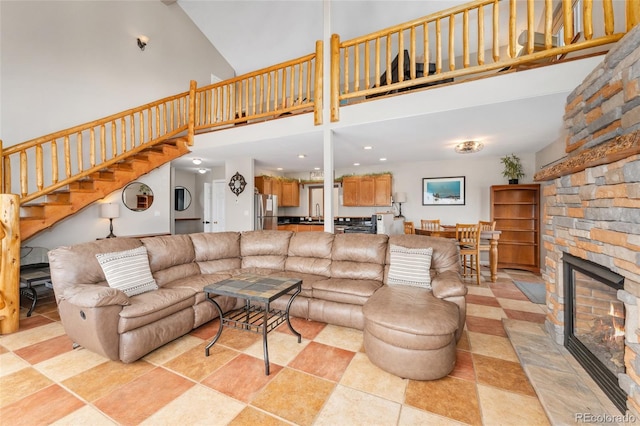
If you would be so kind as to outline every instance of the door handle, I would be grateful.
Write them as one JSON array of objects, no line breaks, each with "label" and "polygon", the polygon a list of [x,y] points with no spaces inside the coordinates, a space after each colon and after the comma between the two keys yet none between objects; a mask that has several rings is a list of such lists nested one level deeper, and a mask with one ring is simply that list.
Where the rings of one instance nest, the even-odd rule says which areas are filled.
[{"label": "door handle", "polygon": [[210,221],[203,221],[204,224],[210,224]]}]

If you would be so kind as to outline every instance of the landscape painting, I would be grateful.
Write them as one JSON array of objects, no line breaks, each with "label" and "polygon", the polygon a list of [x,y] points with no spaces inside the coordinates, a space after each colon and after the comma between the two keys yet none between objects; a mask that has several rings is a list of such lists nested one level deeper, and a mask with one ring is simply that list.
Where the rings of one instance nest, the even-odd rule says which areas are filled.
[{"label": "landscape painting", "polygon": [[423,178],[423,186],[422,190],[423,196],[423,205],[465,205],[465,176],[458,177]]}]

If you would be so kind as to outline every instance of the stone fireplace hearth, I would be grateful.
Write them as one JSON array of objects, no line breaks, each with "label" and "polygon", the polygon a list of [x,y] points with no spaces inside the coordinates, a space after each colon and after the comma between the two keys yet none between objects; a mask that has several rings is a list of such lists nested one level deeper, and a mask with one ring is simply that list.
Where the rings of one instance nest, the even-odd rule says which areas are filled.
[{"label": "stone fireplace hearth", "polygon": [[566,314],[569,304],[565,297],[565,284],[563,274],[563,254],[568,253],[577,258],[592,262],[624,277],[624,289],[620,299],[624,305],[624,372],[617,372],[617,384],[626,396],[626,410],[640,419],[640,352],[638,312],[638,302],[640,298],[640,27],[636,26],[605,56],[603,61],[568,98],[565,112],[566,144],[567,159],[536,174],[535,180],[542,184],[543,210],[542,235],[546,256],[542,273],[547,289],[547,307],[546,330],[557,343],[563,344],[565,337]]}]

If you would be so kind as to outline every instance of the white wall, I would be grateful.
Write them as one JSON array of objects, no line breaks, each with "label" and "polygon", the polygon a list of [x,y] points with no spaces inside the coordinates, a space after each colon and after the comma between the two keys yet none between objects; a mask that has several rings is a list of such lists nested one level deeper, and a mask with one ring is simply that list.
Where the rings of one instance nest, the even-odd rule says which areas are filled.
[{"label": "white wall", "polygon": [[254,204],[254,190],[255,186],[254,181],[254,160],[250,158],[240,158],[232,160],[225,161],[225,181],[228,182],[237,172],[245,178],[246,184],[244,191],[237,196],[229,190],[226,193],[225,225],[226,231],[241,231],[252,230],[254,227]]},{"label": "white wall", "polygon": [[114,234],[119,237],[151,234],[170,233],[171,208],[173,208],[170,202],[170,165],[165,165],[141,177],[137,181],[147,184],[153,191],[154,199],[150,208],[144,211],[131,211],[122,203],[122,190],[116,191],[72,216],[60,222],[49,229],[24,242],[22,246],[54,248],[93,240],[106,237],[109,233],[109,220],[100,217],[100,203],[118,203],[120,207],[120,217],[113,220]]},{"label": "white wall", "polygon": [[[176,3],[168,6],[159,1],[0,1],[0,84],[2,88],[0,136],[5,147],[96,119],[188,90],[190,80],[196,80],[199,86],[210,84],[211,73],[224,79],[233,77],[234,71]],[[137,47],[136,38],[143,33],[150,39],[144,53]]]}]

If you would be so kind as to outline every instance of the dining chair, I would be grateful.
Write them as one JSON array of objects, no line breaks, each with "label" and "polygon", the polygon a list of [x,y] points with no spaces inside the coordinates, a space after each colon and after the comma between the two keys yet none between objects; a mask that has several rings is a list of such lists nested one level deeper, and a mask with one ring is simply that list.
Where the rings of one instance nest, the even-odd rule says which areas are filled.
[{"label": "dining chair", "polygon": [[480,285],[480,270],[479,265],[480,249],[479,251],[480,243],[480,224],[464,224],[456,223],[456,236],[460,249],[460,253],[463,270],[463,278],[472,277],[475,275],[477,284]]},{"label": "dining chair", "polygon": [[[479,221],[479,229],[481,234],[483,230],[484,231],[495,231],[496,221]],[[485,239],[479,238],[479,252],[489,252],[491,247],[489,239]]]},{"label": "dining chair", "polygon": [[421,229],[429,230],[433,231],[435,230],[439,230],[440,226],[440,221],[439,219],[431,220],[423,220],[425,219],[421,220]]},{"label": "dining chair", "polygon": [[414,223],[411,221],[405,221],[404,224],[404,233],[407,234],[413,234],[415,233],[414,228]]}]

